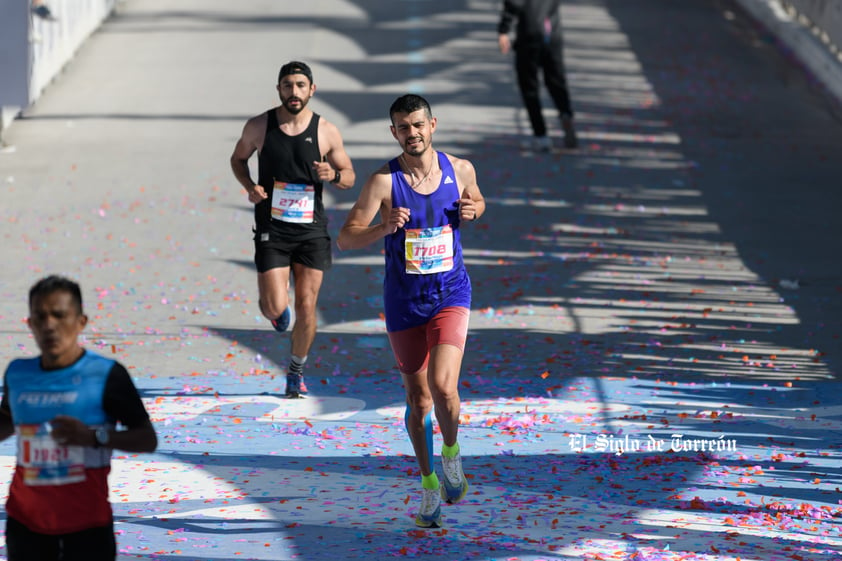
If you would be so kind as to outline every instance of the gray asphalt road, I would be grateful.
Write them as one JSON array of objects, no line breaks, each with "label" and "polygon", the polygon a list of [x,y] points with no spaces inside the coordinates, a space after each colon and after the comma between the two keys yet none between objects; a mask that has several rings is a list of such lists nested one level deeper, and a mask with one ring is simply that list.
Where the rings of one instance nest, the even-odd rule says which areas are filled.
[{"label": "gray asphalt road", "polygon": [[[36,276],[55,271],[76,275],[105,312],[93,327],[113,337],[157,331],[168,334],[213,327],[262,329],[255,306],[248,203],[229,173],[227,158],[245,120],[276,102],[273,86],[277,65],[290,58],[305,58],[315,66],[318,90],[312,105],[341,128],[361,179],[395,151],[385,112],[392,99],[407,90],[427,94],[440,121],[439,147],[473,160],[490,203],[488,218],[468,237],[477,292],[476,307],[507,311],[528,306],[536,313],[516,318],[525,328],[567,335],[594,334],[608,344],[662,338],[670,374],[774,376],[783,371],[747,368],[741,356],[722,356],[717,347],[751,340],[749,355],[802,355],[796,374],[818,378],[839,372],[840,294],[839,148],[841,130],[838,109],[770,37],[727,2],[570,2],[565,5],[566,53],[583,146],[577,153],[523,157],[516,145],[525,123],[512,82],[509,59],[496,53],[494,39],[495,8],[488,3],[457,2],[435,12],[424,2],[311,3],[291,11],[269,4],[186,3],[178,6],[140,0],[125,3],[35,106],[7,132],[13,151],[2,154],[4,253],[11,269],[3,281],[2,316],[10,320],[9,355],[25,332],[22,294]],[[368,253],[340,254],[322,304],[325,328],[365,319],[375,311],[348,301],[348,291],[374,298],[378,291],[356,265]],[[185,358],[153,355],[138,360],[148,368],[183,371]],[[332,194],[333,229],[339,226],[355,192]],[[491,338],[506,335],[481,314],[472,325]],[[635,368],[658,374],[659,362],[634,360]],[[704,354],[704,369],[676,360]]]}]

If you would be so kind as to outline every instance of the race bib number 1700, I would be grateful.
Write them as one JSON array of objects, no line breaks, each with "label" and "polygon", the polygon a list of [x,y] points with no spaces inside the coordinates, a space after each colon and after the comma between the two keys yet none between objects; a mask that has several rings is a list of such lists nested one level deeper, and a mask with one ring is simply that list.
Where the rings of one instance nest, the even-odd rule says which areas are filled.
[{"label": "race bib number 1700", "polygon": [[450,271],[453,267],[453,232],[449,224],[441,227],[418,229],[406,229],[405,251],[406,273],[411,274],[429,274]]}]

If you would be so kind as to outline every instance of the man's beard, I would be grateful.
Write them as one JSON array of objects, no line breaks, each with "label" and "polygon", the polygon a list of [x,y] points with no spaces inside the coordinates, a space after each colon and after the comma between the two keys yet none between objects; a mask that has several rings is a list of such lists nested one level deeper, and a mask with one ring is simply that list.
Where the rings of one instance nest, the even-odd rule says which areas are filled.
[{"label": "man's beard", "polygon": [[428,146],[423,137],[418,138],[416,139],[412,139],[420,141],[410,146],[408,139],[404,144],[403,148],[405,152],[409,155],[414,156],[419,156],[425,152]]},{"label": "man's beard", "polygon": [[[284,106],[287,111],[292,114],[295,115],[301,112],[307,105],[307,100],[303,100],[297,97],[295,98],[288,98],[284,102]],[[291,107],[288,102],[293,99],[300,102],[299,107]]]}]

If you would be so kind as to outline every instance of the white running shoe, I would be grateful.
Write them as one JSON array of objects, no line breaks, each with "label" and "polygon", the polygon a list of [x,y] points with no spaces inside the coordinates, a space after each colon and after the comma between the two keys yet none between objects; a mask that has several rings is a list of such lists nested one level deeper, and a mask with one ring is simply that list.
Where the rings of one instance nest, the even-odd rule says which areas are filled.
[{"label": "white running shoe", "polygon": [[466,496],[469,486],[462,467],[461,457],[459,453],[454,458],[441,457],[443,470],[443,479],[441,487],[441,498],[451,504],[459,502]]},{"label": "white running shoe", "polygon": [[442,523],[441,512],[441,498],[439,489],[430,489],[422,488],[422,497],[421,506],[416,516],[416,526],[424,528],[440,528]]}]

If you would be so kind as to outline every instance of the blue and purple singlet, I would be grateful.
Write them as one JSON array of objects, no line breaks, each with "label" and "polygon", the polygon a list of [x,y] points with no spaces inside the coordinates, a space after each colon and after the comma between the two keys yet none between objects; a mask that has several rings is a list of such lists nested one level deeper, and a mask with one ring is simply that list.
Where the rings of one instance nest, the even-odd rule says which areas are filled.
[{"label": "blue and purple singlet", "polygon": [[425,324],[443,308],[454,306],[470,308],[471,298],[471,282],[464,265],[460,237],[459,201],[460,195],[454,170],[448,157],[444,153],[436,152],[442,175],[438,188],[430,194],[419,194],[408,185],[397,158],[389,162],[392,185],[392,206],[410,208],[410,218],[403,228],[384,238],[385,257],[384,301],[387,331],[395,332]]}]

